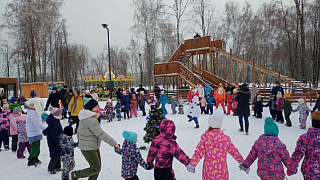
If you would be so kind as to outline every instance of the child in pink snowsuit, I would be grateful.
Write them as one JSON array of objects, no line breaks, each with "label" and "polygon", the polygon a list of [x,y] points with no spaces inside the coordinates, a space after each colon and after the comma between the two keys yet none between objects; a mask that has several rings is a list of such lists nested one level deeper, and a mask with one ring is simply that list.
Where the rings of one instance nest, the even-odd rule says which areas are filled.
[{"label": "child in pink snowsuit", "polygon": [[179,146],[175,139],[178,138],[174,135],[176,127],[173,121],[167,119],[163,119],[160,125],[160,135],[154,138],[152,141],[147,159],[147,164],[152,164],[155,159],[154,180],[175,180],[174,172],[172,168],[173,156],[183,164],[188,166],[190,159]]},{"label": "child in pink snowsuit", "polygon": [[289,176],[296,173],[297,169],[294,164],[286,148],[285,144],[282,143],[278,137],[279,130],[277,125],[271,117],[265,118],[264,132],[266,133],[262,135],[255,142],[248,156],[242,164],[240,164],[240,168],[245,171],[252,165],[258,157],[258,168],[257,173],[261,180],[284,180],[286,175],[285,176],[284,169],[282,163],[287,167],[287,173]]},{"label": "child in pink snowsuit", "polygon": [[130,108],[130,119],[133,115],[134,114],[136,118],[137,116],[137,102],[136,95],[134,94],[132,94],[132,96]]},{"label": "child in pink snowsuit", "polygon": [[243,162],[243,158],[238,150],[231,141],[230,137],[224,134],[220,128],[222,127],[224,115],[220,110],[215,110],[212,116],[209,117],[209,128],[203,135],[202,133],[201,139],[197,146],[193,156],[192,157],[190,163],[187,167],[188,171],[193,172],[198,163],[204,155],[204,159],[202,171],[202,180],[229,180],[229,176],[227,164],[227,152],[239,163]]}]

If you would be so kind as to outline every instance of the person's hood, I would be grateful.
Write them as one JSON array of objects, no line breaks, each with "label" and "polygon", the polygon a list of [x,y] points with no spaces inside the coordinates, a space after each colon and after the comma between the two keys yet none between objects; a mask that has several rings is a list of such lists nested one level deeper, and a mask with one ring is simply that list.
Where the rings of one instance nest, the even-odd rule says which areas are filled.
[{"label": "person's hood", "polygon": [[[221,129],[213,129],[210,131],[206,131],[204,135],[201,136],[201,139],[208,143],[209,145],[210,143],[210,146],[215,148],[219,148],[221,144],[220,142],[224,141],[226,139],[222,138],[222,137],[224,133],[223,132]],[[208,139],[208,137],[213,136],[214,133],[214,136],[218,136],[220,138],[218,138],[214,141]]]},{"label": "person's hood", "polygon": [[126,151],[131,151],[135,152],[137,148],[137,147],[136,143],[131,142],[128,140],[124,140],[122,147],[123,150]]},{"label": "person's hood", "polygon": [[168,137],[173,137],[176,129],[174,122],[168,119],[164,119],[164,121],[163,119],[160,125],[160,134],[163,135],[167,136]]},{"label": "person's hood", "polygon": [[57,120],[51,113],[47,118],[46,123],[49,125],[51,125],[55,123],[56,120],[57,122]]},{"label": "person's hood", "polygon": [[79,113],[79,120],[81,120],[85,119],[90,118],[96,115],[98,113],[94,112],[90,111],[91,110],[82,109]]},{"label": "person's hood", "polygon": [[241,87],[240,92],[243,93],[248,94],[249,92],[250,94],[249,89],[248,87]]},{"label": "person's hood", "polygon": [[[274,135],[267,135],[265,134],[259,137],[261,138],[258,138],[262,141],[263,141],[267,142],[267,146],[270,145],[269,143],[275,144],[277,140],[278,142],[279,140],[279,138]],[[271,154],[275,153],[276,149],[274,148],[263,148],[261,147],[260,149],[265,156],[274,156]]]}]

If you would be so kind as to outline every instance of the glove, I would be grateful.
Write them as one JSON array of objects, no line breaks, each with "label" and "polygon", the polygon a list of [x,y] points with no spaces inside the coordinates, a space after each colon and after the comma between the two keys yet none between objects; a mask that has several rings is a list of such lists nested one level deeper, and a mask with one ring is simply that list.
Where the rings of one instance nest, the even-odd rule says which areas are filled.
[{"label": "glove", "polygon": [[247,168],[242,164],[239,165],[240,171],[242,170],[246,172],[248,175],[250,171],[250,167]]},{"label": "glove", "polygon": [[191,164],[187,164],[189,165],[186,165],[187,170],[192,173],[195,173],[195,166],[192,166]]}]

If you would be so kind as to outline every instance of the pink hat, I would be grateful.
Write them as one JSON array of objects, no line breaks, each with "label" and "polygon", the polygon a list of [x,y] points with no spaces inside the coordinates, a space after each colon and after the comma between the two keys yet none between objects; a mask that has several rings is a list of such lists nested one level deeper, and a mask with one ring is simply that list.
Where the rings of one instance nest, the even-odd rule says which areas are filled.
[{"label": "pink hat", "polygon": [[49,109],[52,115],[57,116],[62,113],[62,110],[60,108],[52,107]]},{"label": "pink hat", "polygon": [[22,120],[20,121],[25,122],[26,121],[26,117],[28,117],[24,114],[21,114],[19,118],[19,120]]}]

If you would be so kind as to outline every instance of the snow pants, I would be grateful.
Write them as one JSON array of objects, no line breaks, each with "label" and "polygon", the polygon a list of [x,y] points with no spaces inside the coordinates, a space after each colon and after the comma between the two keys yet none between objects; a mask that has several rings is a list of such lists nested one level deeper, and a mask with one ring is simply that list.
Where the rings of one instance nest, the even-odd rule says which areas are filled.
[{"label": "snow pants", "polygon": [[165,107],[165,103],[164,105],[163,103],[161,107],[164,113],[164,114],[168,114],[168,113]]},{"label": "snow pants", "polygon": [[1,130],[0,133],[0,149],[2,145],[2,143],[4,144],[4,148],[7,149],[9,149],[9,131],[7,130]]},{"label": "snow pants", "polygon": [[157,180],[175,180],[174,173],[172,169],[173,168],[161,168],[155,167],[154,172],[154,179]]},{"label": "snow pants", "polygon": [[38,157],[40,154],[40,140],[36,141],[34,141],[31,146],[31,151],[29,155],[29,159],[38,158]]},{"label": "snow pants", "polygon": [[226,111],[225,108],[223,99],[216,99],[216,110],[218,107],[220,103],[223,109],[223,111]]},{"label": "snow pants", "polygon": [[61,167],[61,162],[60,157],[56,158],[51,158],[48,166],[48,170],[51,171],[55,171],[56,169],[60,169]]},{"label": "snow pants", "polygon": [[19,142],[19,147],[17,151],[17,158],[22,158],[24,156],[23,153],[26,148],[27,148],[27,149],[30,155],[31,151],[31,144],[30,146],[29,142],[25,142],[23,143]]},{"label": "snow pants", "polygon": [[75,171],[75,177],[79,179],[80,178],[84,178],[89,177],[88,180],[97,180],[100,172],[101,170],[101,159],[100,150],[95,150],[85,151],[81,150],[81,152],[88,163],[90,167],[81,170]]},{"label": "snow pants", "polygon": [[61,160],[63,164],[62,172],[61,176],[63,180],[63,178],[67,178],[69,177],[69,173],[73,170],[75,166],[75,162],[73,157],[65,156],[61,156]]},{"label": "snow pants", "polygon": [[230,111],[234,112],[232,113],[235,114],[235,111],[232,106],[232,103],[228,102],[227,105],[227,115],[230,115]]},{"label": "snow pants", "polygon": [[17,151],[18,137],[18,133],[17,135],[13,135],[11,136],[12,140],[12,145],[11,143],[12,147],[12,149],[11,147],[12,151],[13,152]]},{"label": "snow pants", "polygon": [[178,112],[179,110],[178,114],[184,114],[183,108],[185,107],[183,105],[179,105]]},{"label": "snow pants", "polygon": [[282,111],[276,111],[276,122],[280,122],[279,121],[283,123],[284,121],[284,120],[283,116]]},{"label": "snow pants", "polygon": [[134,115],[136,118],[137,116],[137,108],[131,108],[130,111],[130,118]]}]

